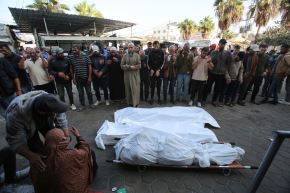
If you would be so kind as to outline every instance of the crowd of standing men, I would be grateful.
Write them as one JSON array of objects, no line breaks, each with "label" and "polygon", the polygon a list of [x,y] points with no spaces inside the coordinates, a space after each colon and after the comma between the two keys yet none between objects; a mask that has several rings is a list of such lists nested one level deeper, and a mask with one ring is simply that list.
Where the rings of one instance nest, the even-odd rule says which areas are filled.
[{"label": "crowd of standing men", "polygon": [[[267,44],[253,45],[249,46],[245,51],[241,51],[238,45],[234,46],[232,51],[224,49],[227,43],[226,39],[221,39],[218,45],[213,44],[208,48],[190,48],[188,43],[178,48],[173,45],[168,48],[164,47],[160,48],[160,43],[156,41],[147,43],[147,49],[143,50],[130,42],[126,47],[120,46],[118,51],[116,47],[107,48],[106,53],[96,45],[91,46],[90,54],[83,54],[79,46],[73,46],[71,55],[65,57],[63,49],[59,48],[50,55],[45,49],[31,48],[26,49],[20,56],[10,50],[8,46],[4,44],[0,46],[0,51],[4,56],[1,60],[1,74],[0,89],[2,114],[9,103],[14,97],[32,90],[43,90],[49,93],[58,94],[61,100],[65,102],[65,89],[68,95],[71,109],[81,111],[85,108],[85,91],[87,96],[89,107],[93,109],[101,103],[101,90],[103,91],[105,104],[110,106],[110,101],[123,101],[126,97],[128,105],[137,107],[141,101],[146,101],[153,105],[155,96],[159,104],[166,103],[169,97],[172,104],[178,101],[185,102],[191,105],[195,104],[200,107],[205,105],[209,94],[213,91],[211,102],[213,106],[234,106],[236,103],[244,106],[248,91],[252,90],[250,102],[256,104],[267,103],[269,98],[273,96],[272,104],[278,104],[278,95],[280,91],[285,77],[287,77],[285,102],[290,102],[289,94],[290,86],[290,60],[289,45],[282,44],[279,54],[272,51],[266,54]],[[80,106],[77,108],[75,104],[72,89],[73,82],[78,90]],[[263,82],[264,83],[261,94],[265,98],[261,101],[255,101],[260,89]],[[97,99],[93,101],[92,85]],[[163,101],[161,97],[161,89],[163,94]]]},{"label": "crowd of standing men", "polygon": [[[121,101],[126,98],[128,105],[138,107],[140,99],[153,104],[155,95],[159,104],[166,103],[168,98],[173,105],[177,101],[183,101],[191,105],[195,104],[200,107],[206,104],[207,98],[213,88],[212,105],[217,106],[229,105],[233,106],[237,103],[244,106],[248,91],[253,88],[250,102],[260,104],[268,101],[268,97],[273,97],[272,104],[278,104],[278,95],[285,77],[287,77],[285,102],[289,102],[289,45],[283,44],[279,53],[266,53],[267,45],[261,43],[258,49],[255,45],[247,48],[246,52],[240,51],[240,46],[236,45],[233,50],[225,50],[226,40],[222,38],[217,46],[213,44],[208,48],[203,48],[198,51],[195,47],[191,49],[187,43],[181,49],[174,46],[160,48],[159,42],[148,42],[147,49],[143,50],[131,43],[124,47],[120,46],[119,50],[115,47],[108,48],[108,54],[105,55],[98,45],[92,45],[90,55],[83,55],[79,46],[73,46],[71,55],[65,58],[63,49],[58,48],[53,55],[49,55],[47,51],[36,48],[29,48],[20,56],[12,52],[7,45],[1,45],[0,50],[4,56],[1,60],[1,105],[2,113],[14,97],[32,90],[43,90],[49,93],[58,94],[61,100],[65,101],[65,90],[66,90],[72,110],[82,111],[85,107],[85,91],[87,96],[89,107],[93,109],[101,103],[101,89],[104,94],[105,105],[110,105],[110,101]],[[75,104],[72,89],[72,82],[76,85],[81,105],[77,108]],[[261,95],[265,97],[262,101],[255,101],[264,79],[264,83]],[[96,102],[93,101],[91,82],[96,96]],[[161,100],[161,89],[163,94],[163,100]]]}]

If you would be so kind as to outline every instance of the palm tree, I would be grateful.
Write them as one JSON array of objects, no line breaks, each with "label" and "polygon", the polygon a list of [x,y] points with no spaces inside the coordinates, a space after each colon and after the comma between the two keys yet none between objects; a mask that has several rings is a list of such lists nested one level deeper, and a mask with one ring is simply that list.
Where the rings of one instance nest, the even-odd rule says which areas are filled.
[{"label": "palm tree", "polygon": [[242,0],[215,0],[214,6],[215,8],[216,16],[219,18],[218,25],[221,30],[222,31],[226,30],[233,24],[235,24],[241,21],[243,15],[244,7]]},{"label": "palm tree", "polygon": [[181,33],[184,40],[189,40],[192,34],[197,31],[198,27],[194,21],[189,19],[185,19],[185,20],[181,22],[178,25],[178,29],[179,27],[180,33]]},{"label": "palm tree", "polygon": [[64,13],[65,11],[69,10],[69,8],[66,4],[62,4],[57,0],[35,0],[34,3],[27,6],[26,7],[28,8],[40,10],[48,12],[60,13]]},{"label": "palm tree", "polygon": [[280,8],[280,12],[282,12],[281,23],[286,25],[288,28],[289,30],[290,28],[290,1],[288,0],[282,0],[281,3]]},{"label": "palm tree", "polygon": [[211,17],[209,16],[204,17],[199,23],[199,26],[198,26],[200,33],[201,31],[202,37],[203,39],[207,38],[210,33],[214,30],[215,26],[213,21]]},{"label": "palm tree", "polygon": [[85,0],[84,1],[78,4],[74,7],[76,11],[77,11],[79,15],[84,16],[88,16],[92,17],[103,18],[102,13],[96,9],[94,4],[89,5],[87,1]]},{"label": "palm tree", "polygon": [[255,17],[254,18],[255,23],[258,28],[256,33],[255,40],[257,40],[259,32],[261,28],[262,27],[267,25],[270,20],[279,14],[279,9],[281,5],[281,0],[256,0],[255,4],[251,5],[248,13],[250,17],[251,18]]}]

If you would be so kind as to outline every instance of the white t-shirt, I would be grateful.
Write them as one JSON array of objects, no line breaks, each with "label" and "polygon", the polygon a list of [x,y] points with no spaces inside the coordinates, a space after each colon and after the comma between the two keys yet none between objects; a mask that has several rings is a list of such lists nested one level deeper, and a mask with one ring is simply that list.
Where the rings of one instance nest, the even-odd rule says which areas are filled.
[{"label": "white t-shirt", "polygon": [[199,62],[193,72],[192,77],[193,80],[206,81],[208,78],[208,62],[209,56],[206,56],[204,59],[199,56],[197,56],[195,57],[193,62],[195,62],[199,60]]},{"label": "white t-shirt", "polygon": [[43,67],[43,63],[41,58],[38,58],[34,63],[31,59],[27,59],[24,63],[25,67],[28,71],[30,78],[32,82],[33,86],[42,85],[49,83],[48,76],[48,75],[44,69]]}]

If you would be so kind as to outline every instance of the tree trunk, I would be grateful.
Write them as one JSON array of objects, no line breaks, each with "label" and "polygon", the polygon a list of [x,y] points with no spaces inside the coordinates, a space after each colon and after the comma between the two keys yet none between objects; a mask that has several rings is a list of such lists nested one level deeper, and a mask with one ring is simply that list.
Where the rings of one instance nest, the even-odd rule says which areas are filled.
[{"label": "tree trunk", "polygon": [[259,30],[260,32],[261,25],[259,25],[255,36],[255,44],[257,41],[257,39],[259,35]]}]

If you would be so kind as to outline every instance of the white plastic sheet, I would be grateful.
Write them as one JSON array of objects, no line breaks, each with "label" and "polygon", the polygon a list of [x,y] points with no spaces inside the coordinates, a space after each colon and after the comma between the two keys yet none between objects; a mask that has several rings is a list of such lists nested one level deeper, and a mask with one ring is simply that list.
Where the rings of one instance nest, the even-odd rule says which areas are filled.
[{"label": "white plastic sheet", "polygon": [[139,132],[144,129],[151,129],[161,131],[175,135],[184,138],[188,138],[195,142],[216,142],[218,141],[215,135],[211,130],[204,128],[204,124],[207,123],[213,126],[218,128],[220,127],[216,120],[208,113],[204,110],[200,108],[194,107],[174,107],[152,108],[132,108],[130,107],[119,110],[115,112],[115,123],[105,121],[99,130],[95,139],[98,148],[105,149],[105,145],[111,145],[116,143],[118,141],[114,138],[124,138],[133,133]]},{"label": "white plastic sheet", "polygon": [[148,129],[146,130],[142,130],[137,133],[132,134],[121,140],[115,145],[116,159],[121,160],[129,164],[136,165],[150,165],[154,164],[167,165],[189,165],[196,164],[202,167],[209,167],[213,163],[219,165],[225,165],[230,164],[234,161],[240,159],[245,153],[243,149],[237,147],[233,147],[229,144],[225,144],[207,143],[205,144],[194,142],[188,138],[184,138],[168,133],[161,131]]}]

